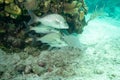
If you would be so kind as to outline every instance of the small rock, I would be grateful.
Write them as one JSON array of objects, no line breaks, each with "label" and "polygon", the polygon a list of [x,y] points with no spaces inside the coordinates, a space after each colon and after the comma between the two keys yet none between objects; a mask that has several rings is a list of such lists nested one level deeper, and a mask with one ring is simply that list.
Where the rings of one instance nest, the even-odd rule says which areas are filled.
[{"label": "small rock", "polygon": [[25,69],[25,65],[19,64],[21,65],[17,65],[15,68],[15,70],[21,74],[23,73]]},{"label": "small rock", "polygon": [[23,71],[27,74],[31,72],[32,70],[31,66],[29,65],[28,64],[25,68],[25,71]]},{"label": "small rock", "polygon": [[45,68],[41,67],[38,65],[37,64],[33,64],[32,67],[32,69],[34,73],[39,75],[43,73],[44,71],[45,73]]},{"label": "small rock", "polygon": [[27,56],[29,56],[27,52],[20,52],[19,55],[21,59],[25,59],[29,57]]}]

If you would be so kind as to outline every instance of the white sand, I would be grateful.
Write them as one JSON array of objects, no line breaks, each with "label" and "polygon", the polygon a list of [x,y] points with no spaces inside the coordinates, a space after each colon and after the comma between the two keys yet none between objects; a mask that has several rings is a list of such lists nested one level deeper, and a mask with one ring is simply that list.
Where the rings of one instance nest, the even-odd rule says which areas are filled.
[{"label": "white sand", "polygon": [[[103,18],[98,18],[92,21],[90,21],[88,25],[84,28],[84,32],[80,35],[80,41],[81,43],[86,45],[87,47],[84,52],[84,58],[82,58],[83,62],[80,64],[84,67],[82,68],[78,68],[79,73],[78,74],[78,79],[72,79],[75,80],[120,80],[120,26],[119,21],[117,21],[111,18],[105,17]],[[82,76],[79,76],[79,74],[81,75],[82,73]],[[83,70],[83,74],[82,72]]]}]

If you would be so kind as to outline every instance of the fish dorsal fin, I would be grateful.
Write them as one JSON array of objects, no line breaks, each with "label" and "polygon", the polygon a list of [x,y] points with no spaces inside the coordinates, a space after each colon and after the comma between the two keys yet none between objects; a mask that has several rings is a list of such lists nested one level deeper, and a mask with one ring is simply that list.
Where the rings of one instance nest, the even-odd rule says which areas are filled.
[{"label": "fish dorsal fin", "polygon": [[39,18],[30,10],[28,10],[28,12],[31,18],[29,22],[28,21],[28,25],[30,25],[34,23],[39,21]]}]

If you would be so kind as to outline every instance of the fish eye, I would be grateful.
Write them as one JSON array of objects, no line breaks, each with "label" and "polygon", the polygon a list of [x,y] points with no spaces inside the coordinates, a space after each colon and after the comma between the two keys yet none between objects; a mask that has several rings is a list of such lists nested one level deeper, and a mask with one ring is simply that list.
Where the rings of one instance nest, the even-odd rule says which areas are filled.
[{"label": "fish eye", "polygon": [[60,24],[60,22],[58,21],[54,21],[58,24]]}]

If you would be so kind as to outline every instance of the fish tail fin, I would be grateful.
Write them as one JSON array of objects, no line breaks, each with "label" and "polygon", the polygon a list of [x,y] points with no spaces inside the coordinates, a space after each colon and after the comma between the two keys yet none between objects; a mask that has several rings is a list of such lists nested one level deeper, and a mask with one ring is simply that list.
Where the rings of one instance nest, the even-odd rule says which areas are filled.
[{"label": "fish tail fin", "polygon": [[25,32],[28,33],[30,29],[30,25],[29,27],[28,25],[24,20],[24,24],[26,28],[25,27]]},{"label": "fish tail fin", "polygon": [[38,17],[30,10],[28,10],[28,12],[31,18],[29,22],[28,21],[28,25],[30,25],[34,23],[39,21]]}]

